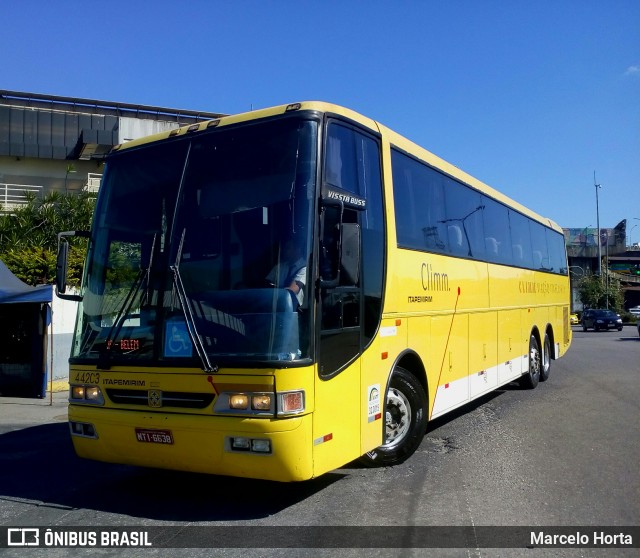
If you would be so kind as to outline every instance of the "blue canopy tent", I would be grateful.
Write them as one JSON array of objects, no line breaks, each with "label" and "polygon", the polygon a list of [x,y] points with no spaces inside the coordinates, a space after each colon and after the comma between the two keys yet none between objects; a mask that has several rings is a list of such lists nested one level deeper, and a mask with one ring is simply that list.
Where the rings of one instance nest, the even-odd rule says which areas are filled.
[{"label": "blue canopy tent", "polygon": [[0,260],[0,396],[37,397],[44,397],[46,390],[47,364],[47,327],[51,319],[52,285],[32,287],[19,280]]}]

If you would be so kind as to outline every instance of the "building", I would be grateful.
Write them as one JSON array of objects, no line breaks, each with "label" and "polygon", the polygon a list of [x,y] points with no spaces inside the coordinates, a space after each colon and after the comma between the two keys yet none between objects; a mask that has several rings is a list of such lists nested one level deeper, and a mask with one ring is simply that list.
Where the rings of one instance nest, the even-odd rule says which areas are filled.
[{"label": "building", "polygon": [[103,157],[114,145],[184,125],[216,118],[221,114],[124,103],[0,90],[0,211],[9,212],[26,201],[28,193],[39,195],[53,191],[62,192],[97,191],[102,171]]},{"label": "building", "polygon": [[640,249],[634,249],[627,247],[626,220],[622,220],[615,228],[600,228],[600,248],[598,248],[598,230],[592,227],[564,229],[567,248],[572,295],[571,304],[572,311],[579,311],[583,309],[578,294],[578,285],[583,276],[598,274],[598,257],[602,258],[600,272],[605,276],[612,277],[620,281],[624,291],[626,309],[640,304],[640,276],[634,272],[640,264]]},{"label": "building", "polygon": [[[102,174],[104,155],[115,145],[155,133],[206,120],[218,118],[221,114],[151,106],[0,90],[0,212],[10,213],[27,201],[29,195],[41,196],[53,192],[97,192]],[[51,302],[52,316],[48,331],[51,341],[49,380],[65,382],[68,375],[68,358],[75,321],[76,303],[54,297]]]}]

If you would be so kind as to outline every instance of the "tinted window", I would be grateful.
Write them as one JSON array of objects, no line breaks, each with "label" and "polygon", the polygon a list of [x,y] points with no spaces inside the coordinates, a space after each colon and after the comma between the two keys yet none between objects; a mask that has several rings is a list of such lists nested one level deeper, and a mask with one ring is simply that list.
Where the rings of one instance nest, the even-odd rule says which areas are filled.
[{"label": "tinted window", "polygon": [[447,252],[448,234],[446,221],[444,191],[445,177],[426,166],[397,151],[392,151],[392,157],[395,207],[395,212],[398,240],[398,245],[402,247],[435,252]]},{"label": "tinted window", "polygon": [[485,208],[483,212],[485,241],[487,260],[494,263],[498,263],[510,265],[513,263],[512,252],[512,246],[509,222],[509,213],[507,207],[494,200],[483,196],[483,204]]},{"label": "tinted window", "polygon": [[533,270],[544,270],[549,271],[550,269],[546,240],[545,228],[540,224],[536,222],[531,222],[530,224],[532,248],[533,266]]},{"label": "tinted window", "polygon": [[564,235],[549,229],[546,229],[546,237],[549,254],[551,272],[558,273],[567,274],[566,248]]},{"label": "tinted window", "polygon": [[325,180],[327,184],[338,187],[355,194],[359,194],[359,187],[360,181],[358,175],[357,168],[358,158],[356,154],[356,139],[351,129],[342,126],[331,125],[327,141]]},{"label": "tinted window", "polygon": [[513,260],[513,264],[520,267],[532,268],[531,241],[529,219],[523,215],[510,209],[509,217],[511,233]]},{"label": "tinted window", "polygon": [[342,269],[340,286],[322,289],[321,297],[322,321],[320,375],[327,377],[337,373],[370,342],[378,328],[381,314],[384,261],[384,216],[382,192],[382,178],[379,142],[373,137],[343,123],[329,122],[325,151],[325,185],[351,193],[364,202],[363,205],[346,204],[342,215],[336,206],[328,205],[323,208],[321,217],[324,235],[321,242],[320,267],[322,279],[329,280],[336,277],[338,268],[337,249],[338,223],[359,225],[361,230],[362,268],[357,281],[348,281],[348,274]]},{"label": "tinted window", "polygon": [[478,192],[467,187],[450,178],[447,177],[445,194],[446,206],[446,219],[448,247],[450,252],[455,255],[480,259],[484,259],[485,251],[483,217],[483,206],[481,196]]},{"label": "tinted window", "polygon": [[567,273],[564,236],[460,182],[397,150],[392,149],[392,169],[397,241],[399,247],[484,260],[495,263],[557,273]]}]

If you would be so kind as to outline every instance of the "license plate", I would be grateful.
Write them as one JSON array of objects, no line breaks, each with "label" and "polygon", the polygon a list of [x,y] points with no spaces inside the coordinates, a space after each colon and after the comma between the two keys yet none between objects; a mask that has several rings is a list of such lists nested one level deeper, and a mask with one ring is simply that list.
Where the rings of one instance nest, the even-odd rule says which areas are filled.
[{"label": "license plate", "polygon": [[169,430],[147,429],[139,428],[135,429],[137,441],[147,443],[170,444],[174,443],[172,432]]}]

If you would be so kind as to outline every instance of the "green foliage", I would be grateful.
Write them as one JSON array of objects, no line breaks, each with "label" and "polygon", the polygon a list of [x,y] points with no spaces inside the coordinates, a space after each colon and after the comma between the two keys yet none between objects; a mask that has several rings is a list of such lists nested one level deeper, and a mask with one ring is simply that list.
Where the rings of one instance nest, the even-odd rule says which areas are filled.
[{"label": "green foliage", "polygon": [[620,282],[612,277],[602,277],[591,275],[583,278],[579,284],[579,297],[585,308],[609,308],[618,312],[622,311],[624,296]]},{"label": "green foliage", "polygon": [[[31,285],[55,282],[57,239],[58,232],[73,230],[89,230],[95,205],[95,199],[85,192],[78,194],[62,194],[54,192],[39,198],[34,195],[30,196],[27,203],[12,214],[0,215],[0,258],[17,277]],[[69,266],[68,285],[79,286],[81,279],[86,245],[86,239],[74,239],[69,254]]]}]

